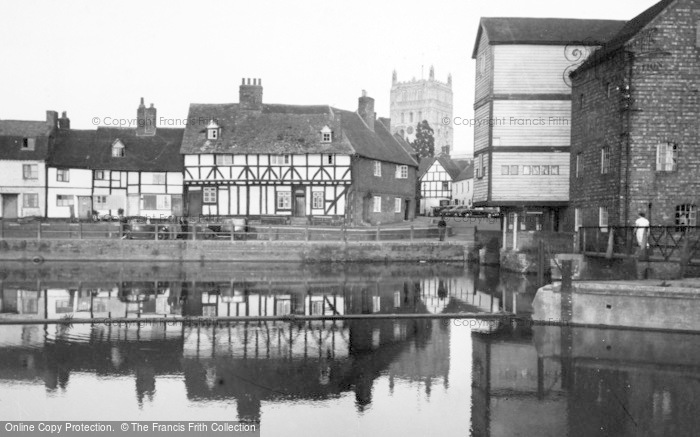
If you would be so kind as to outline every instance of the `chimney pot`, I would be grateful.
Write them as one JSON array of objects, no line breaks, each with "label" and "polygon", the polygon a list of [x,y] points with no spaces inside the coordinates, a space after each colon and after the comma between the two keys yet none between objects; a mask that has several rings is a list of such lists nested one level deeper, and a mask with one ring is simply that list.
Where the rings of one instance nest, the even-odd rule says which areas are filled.
[{"label": "chimney pot", "polygon": [[242,82],[241,85],[245,85],[245,78],[242,78]]}]

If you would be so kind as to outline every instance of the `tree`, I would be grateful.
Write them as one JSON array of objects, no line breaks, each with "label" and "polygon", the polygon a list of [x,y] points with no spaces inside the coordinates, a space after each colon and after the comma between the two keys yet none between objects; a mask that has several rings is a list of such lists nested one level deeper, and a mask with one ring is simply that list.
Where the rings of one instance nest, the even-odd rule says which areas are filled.
[{"label": "tree", "polygon": [[417,155],[419,161],[423,158],[434,156],[434,146],[435,142],[434,137],[434,131],[430,126],[427,120],[423,120],[417,124],[415,140],[410,144]]}]

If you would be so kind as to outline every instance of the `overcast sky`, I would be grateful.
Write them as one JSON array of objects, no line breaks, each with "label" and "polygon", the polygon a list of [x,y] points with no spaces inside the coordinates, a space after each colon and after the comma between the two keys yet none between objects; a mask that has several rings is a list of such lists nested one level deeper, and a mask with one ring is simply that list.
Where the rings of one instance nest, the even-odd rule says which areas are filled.
[{"label": "overcast sky", "polygon": [[[0,119],[44,119],[46,110],[68,111],[73,128],[91,129],[93,118],[133,119],[140,96],[155,104],[160,119],[185,119],[189,103],[237,102],[241,77],[262,78],[265,103],[306,104],[327,104],[354,111],[363,88],[375,99],[378,116],[389,116],[389,97],[392,70],[397,69],[400,81],[428,74],[429,65],[434,64],[436,79],[445,81],[448,73],[453,75],[454,115],[469,118],[473,115],[474,61],[470,59],[480,16],[566,17],[630,20],[657,0],[588,0],[584,2],[508,0],[470,1],[460,0],[400,1],[359,0],[349,1],[146,1],[0,1]],[[471,154],[473,129],[455,126],[455,154]]]}]

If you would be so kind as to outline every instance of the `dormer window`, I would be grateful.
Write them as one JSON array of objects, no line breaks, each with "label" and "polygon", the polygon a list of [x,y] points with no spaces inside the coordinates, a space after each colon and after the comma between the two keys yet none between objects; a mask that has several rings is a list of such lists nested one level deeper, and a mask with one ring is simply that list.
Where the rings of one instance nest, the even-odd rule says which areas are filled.
[{"label": "dormer window", "polygon": [[220,128],[218,124],[213,120],[211,120],[206,129],[207,129],[207,139],[210,140],[215,140],[219,139],[220,133]]},{"label": "dormer window", "polygon": [[27,151],[31,151],[35,150],[35,138],[23,138],[22,143],[21,150]]},{"label": "dormer window", "polygon": [[324,143],[330,143],[332,140],[332,131],[328,126],[324,126],[324,127],[321,131],[321,142]]},{"label": "dormer window", "polygon": [[124,157],[125,155],[125,147],[123,143],[118,139],[113,143],[112,147],[112,151],[111,156],[114,157]]}]

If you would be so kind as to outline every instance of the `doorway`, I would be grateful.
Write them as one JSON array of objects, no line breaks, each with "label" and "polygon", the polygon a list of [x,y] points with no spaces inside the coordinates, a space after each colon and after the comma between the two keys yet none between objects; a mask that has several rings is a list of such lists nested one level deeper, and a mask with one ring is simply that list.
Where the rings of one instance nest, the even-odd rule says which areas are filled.
[{"label": "doorway", "polygon": [[82,219],[90,219],[92,215],[92,198],[89,196],[78,196],[78,217]]},{"label": "doorway", "polygon": [[294,190],[294,214],[293,212],[294,217],[306,217],[306,194],[305,196],[306,190],[302,187],[296,187]]},{"label": "doorway", "polygon": [[410,213],[409,215],[410,208],[410,200],[406,199],[404,201],[404,220],[408,221],[409,219]]},{"label": "doorway", "polygon": [[202,191],[188,191],[187,196],[187,208],[188,216],[199,216],[202,212],[202,207],[203,201],[202,203],[203,198]]},{"label": "doorway", "polygon": [[2,208],[3,218],[8,219],[13,219],[18,217],[18,194],[2,194]]}]

